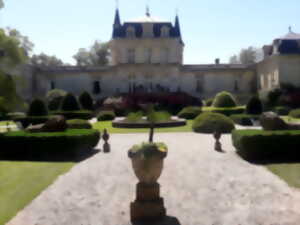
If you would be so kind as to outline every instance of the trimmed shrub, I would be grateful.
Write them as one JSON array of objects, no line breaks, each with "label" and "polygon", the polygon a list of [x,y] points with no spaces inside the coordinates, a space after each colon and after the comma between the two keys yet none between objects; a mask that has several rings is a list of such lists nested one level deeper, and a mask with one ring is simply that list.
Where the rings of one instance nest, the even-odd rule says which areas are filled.
[{"label": "trimmed shrub", "polygon": [[288,115],[291,117],[296,118],[300,118],[300,109],[294,109],[296,110],[291,110]]},{"label": "trimmed shrub", "polygon": [[157,111],[152,111],[147,114],[147,121],[155,123],[166,122],[171,121],[171,114],[169,112],[165,111],[161,111],[155,112]]},{"label": "trimmed shrub", "polygon": [[236,130],[232,132],[232,138],[233,144],[237,150],[237,153],[243,158],[250,161],[257,160],[271,160],[300,159],[300,131],[275,131],[253,130]]},{"label": "trimmed shrub", "polygon": [[51,112],[51,115],[60,115],[64,116],[67,120],[74,119],[80,119],[87,120],[92,118],[93,116],[93,115],[92,111],[84,110],[79,110],[77,111],[57,111]]},{"label": "trimmed shrub", "polygon": [[137,111],[139,112],[132,112],[128,114],[125,120],[127,122],[133,122],[133,123],[135,122],[146,121],[142,119],[143,116],[143,112],[141,111]]},{"label": "trimmed shrub", "polygon": [[93,110],[94,106],[93,108],[93,100],[91,96],[88,92],[83,92],[79,97],[79,101],[81,105],[82,109],[91,110]]},{"label": "trimmed shrub", "polygon": [[257,96],[253,96],[249,101],[246,107],[246,113],[249,114],[254,115],[258,115],[262,114],[263,110],[263,106],[261,101]]},{"label": "trimmed shrub", "polygon": [[292,109],[286,106],[279,106],[274,108],[275,113],[276,113],[281,116],[285,116],[288,115],[291,110]]},{"label": "trimmed shrub", "polygon": [[69,93],[64,97],[64,98],[62,102],[61,109],[61,111],[76,111],[80,110],[80,106],[76,98],[73,94]]},{"label": "trimmed shrub", "polygon": [[71,120],[67,120],[68,128],[71,129],[92,129],[92,125],[86,120],[78,119],[75,119]]},{"label": "trimmed shrub", "polygon": [[236,115],[231,115],[230,118],[237,124],[244,126],[252,126],[253,124],[252,120],[259,120],[259,115],[240,114],[234,114]]},{"label": "trimmed shrub", "polygon": [[60,160],[66,157],[73,157],[83,150],[94,148],[98,144],[100,137],[99,131],[90,129],[79,129],[75,130],[69,129],[64,132],[40,133],[32,133],[24,131],[10,132],[0,135],[1,148],[0,153],[0,158],[11,159],[20,159],[24,160],[29,159],[39,160],[44,159],[48,160],[54,157]]},{"label": "trimmed shrub", "polygon": [[116,116],[114,112],[112,111],[103,111],[99,112],[99,113],[97,117],[98,121],[107,121],[114,120]]},{"label": "trimmed shrub", "polygon": [[208,106],[212,106],[214,99],[215,98],[209,98],[211,99],[207,99],[205,102],[205,105]]},{"label": "trimmed shrub", "polygon": [[24,128],[25,128],[32,124],[33,125],[42,124],[49,120],[52,117],[50,116],[29,116],[25,117],[17,117],[13,119],[13,121],[18,122],[20,122]]},{"label": "trimmed shrub", "polygon": [[43,100],[39,99],[35,99],[35,101],[34,99],[30,105],[29,110],[27,114],[27,115],[31,117],[36,116],[47,116],[48,114],[48,110],[46,106],[46,105]]},{"label": "trimmed shrub", "polygon": [[217,113],[210,112],[206,112],[201,114],[197,117],[195,119],[192,126],[193,131],[199,133],[213,133],[216,131],[218,131],[222,133],[230,133],[235,127],[234,122],[229,118],[221,114]]},{"label": "trimmed shrub", "polygon": [[193,119],[195,118],[202,112],[201,107],[186,107],[180,111],[177,116],[180,118],[189,119]]},{"label": "trimmed shrub", "polygon": [[62,102],[63,98],[67,95],[67,92],[63,90],[57,89],[56,89],[49,91],[47,94],[48,109],[51,111],[56,111],[60,109]]},{"label": "trimmed shrub", "polygon": [[219,93],[218,93],[214,99],[212,106],[215,107],[219,107],[223,108],[228,107],[236,107],[237,105],[236,101],[232,94],[228,92],[224,91]]},{"label": "trimmed shrub", "polygon": [[243,106],[240,106],[236,107],[230,107],[232,108],[228,107],[224,108],[208,107],[202,107],[202,111],[205,112],[213,112],[222,114],[226,116],[230,116],[236,114],[240,114],[244,113],[245,108]]},{"label": "trimmed shrub", "polygon": [[21,112],[10,112],[12,113],[7,113],[6,115],[9,120],[13,120],[19,118],[25,117],[27,115],[25,113]]}]

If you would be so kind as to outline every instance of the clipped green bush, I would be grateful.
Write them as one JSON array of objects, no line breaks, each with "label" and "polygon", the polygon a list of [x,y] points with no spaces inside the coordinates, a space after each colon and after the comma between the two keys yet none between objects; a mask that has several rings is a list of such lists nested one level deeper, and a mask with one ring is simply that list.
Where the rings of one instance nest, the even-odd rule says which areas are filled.
[{"label": "clipped green bush", "polygon": [[166,122],[172,121],[171,120],[171,114],[169,112],[165,111],[150,111],[147,115],[147,121],[155,123]]},{"label": "clipped green bush", "polygon": [[261,160],[265,160],[269,161],[276,160],[280,160],[281,161],[287,159],[300,160],[300,131],[293,131],[289,130],[283,131],[275,131],[253,130],[234,130],[232,133],[232,138],[233,144],[237,150],[237,153],[243,158],[250,161]]},{"label": "clipped green bush", "polygon": [[76,97],[73,94],[69,93],[64,97],[64,98],[62,102],[61,109],[61,111],[76,111],[80,110],[80,106],[78,102]]},{"label": "clipped green bush", "polygon": [[143,112],[141,111],[137,111],[139,112],[130,112],[125,119],[126,122],[137,122],[146,121],[142,119],[143,115]]},{"label": "clipped green bush", "polygon": [[74,119],[70,120],[67,120],[68,128],[71,129],[92,129],[92,125],[86,120],[78,119]]},{"label": "clipped green bush", "polygon": [[201,107],[194,107],[190,106],[192,107],[186,107],[181,110],[178,114],[177,116],[180,118],[189,119],[193,119],[195,118],[202,112]]},{"label": "clipped green bush", "polygon": [[51,112],[51,115],[60,115],[64,116],[67,120],[74,119],[79,119],[88,120],[92,118],[93,117],[93,113],[92,111],[84,110],[79,110],[77,111],[55,111]]},{"label": "clipped green bush", "polygon": [[216,131],[218,131],[222,133],[230,133],[235,127],[234,122],[229,118],[221,114],[217,113],[210,112],[206,112],[201,114],[197,117],[195,119],[192,126],[193,131],[199,133],[213,133]]},{"label": "clipped green bush", "polygon": [[90,129],[69,129],[63,132],[39,133],[32,133],[24,131],[9,132],[4,134],[0,135],[0,140],[1,146],[0,155],[1,159],[28,159],[28,158],[36,160],[44,159],[48,160],[54,156],[60,159],[67,157],[71,157],[76,156],[79,152],[93,148],[98,144],[100,137],[99,131]]},{"label": "clipped green bush", "polygon": [[214,99],[215,98],[210,98],[206,100],[205,101],[205,106],[212,106]]},{"label": "clipped green bush", "polygon": [[235,107],[227,107],[223,108],[209,107],[202,107],[202,111],[205,112],[213,112],[222,114],[226,116],[230,116],[236,114],[240,114],[244,113],[245,109],[244,106],[239,106]]},{"label": "clipped green bush", "polygon": [[27,115],[25,113],[21,112],[10,112],[12,113],[8,113],[5,115],[9,118],[7,119],[13,120],[19,118],[25,117]]},{"label": "clipped green bush", "polygon": [[274,112],[281,116],[284,116],[289,115],[289,114],[291,110],[291,108],[286,106],[278,106],[274,108]]},{"label": "clipped green bush", "polygon": [[114,112],[115,111],[100,111],[97,117],[98,121],[107,121],[114,120],[116,116]]},{"label": "clipped green bush", "polygon": [[82,109],[89,110],[93,110],[94,106],[92,97],[91,96],[88,92],[83,92],[79,97],[79,101],[81,105]]},{"label": "clipped green bush", "polygon": [[236,115],[231,115],[230,117],[234,122],[234,123],[244,126],[252,126],[253,124],[253,120],[259,120],[259,115],[240,114],[234,114]]},{"label": "clipped green bush", "polygon": [[47,95],[48,109],[51,111],[56,111],[60,109],[62,102],[64,98],[67,94],[67,92],[63,90],[57,89],[55,89],[48,92]]},{"label": "clipped green bush", "polygon": [[247,104],[246,109],[246,113],[249,114],[254,115],[258,115],[262,114],[263,110],[263,106],[261,101],[258,96],[253,96],[249,101]]},{"label": "clipped green bush", "polygon": [[296,110],[291,110],[288,115],[291,117],[296,118],[300,118],[300,109],[294,109]]},{"label": "clipped green bush", "polygon": [[49,116],[29,116],[21,117],[17,117],[12,120],[15,122],[20,122],[24,128],[28,127],[30,125],[35,125],[44,123],[50,119],[52,117],[48,115]]},{"label": "clipped green bush", "polygon": [[39,99],[35,99],[35,101],[34,99],[30,105],[29,109],[27,113],[27,115],[31,117],[36,116],[47,116],[48,114],[48,110],[46,106],[46,105],[43,100]]},{"label": "clipped green bush", "polygon": [[232,94],[228,92],[224,91],[219,93],[218,93],[214,99],[212,106],[215,107],[219,107],[223,108],[228,107],[236,107],[237,105],[236,101]]}]

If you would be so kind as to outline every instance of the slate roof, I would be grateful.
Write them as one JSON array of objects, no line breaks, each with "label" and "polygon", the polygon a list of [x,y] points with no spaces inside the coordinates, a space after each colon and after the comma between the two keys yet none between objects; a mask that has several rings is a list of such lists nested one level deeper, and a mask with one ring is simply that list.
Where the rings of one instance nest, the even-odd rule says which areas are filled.
[{"label": "slate roof", "polygon": [[290,32],[283,36],[279,38],[276,39],[285,40],[300,40],[300,34],[298,33],[297,33],[290,31]]},{"label": "slate roof", "polygon": [[182,68],[183,71],[192,71],[190,72],[197,71],[215,70],[226,70],[226,69],[230,70],[234,69],[238,70],[245,69],[251,69],[251,65],[239,64],[197,64],[193,65],[183,65]]}]

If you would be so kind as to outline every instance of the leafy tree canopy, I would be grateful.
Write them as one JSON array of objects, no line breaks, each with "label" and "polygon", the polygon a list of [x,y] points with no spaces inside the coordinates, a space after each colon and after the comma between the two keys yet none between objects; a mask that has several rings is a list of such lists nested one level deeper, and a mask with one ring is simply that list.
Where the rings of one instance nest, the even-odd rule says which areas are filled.
[{"label": "leafy tree canopy", "polygon": [[46,53],[42,53],[37,55],[35,54],[33,55],[30,60],[30,64],[37,66],[62,66],[64,65],[63,61],[55,56],[51,56],[44,54]]},{"label": "leafy tree canopy", "polygon": [[229,62],[233,64],[252,64],[257,62],[261,60],[263,56],[262,55],[262,50],[251,46],[245,49],[241,49],[240,53],[238,55],[234,55],[230,57]]}]

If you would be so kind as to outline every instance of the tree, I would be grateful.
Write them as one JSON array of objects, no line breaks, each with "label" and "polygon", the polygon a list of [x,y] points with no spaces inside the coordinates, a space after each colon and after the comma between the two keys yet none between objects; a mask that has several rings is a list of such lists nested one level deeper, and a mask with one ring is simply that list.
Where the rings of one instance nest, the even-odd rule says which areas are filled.
[{"label": "tree", "polygon": [[43,66],[47,67],[56,66],[63,66],[64,64],[62,60],[57,58],[56,56],[51,56],[44,54],[46,53],[42,53],[38,55],[35,55],[35,54],[31,57],[30,62],[30,64],[37,66]]},{"label": "tree", "polygon": [[21,34],[17,29],[8,27],[7,26],[6,31],[7,35],[10,37],[14,38],[19,42],[18,46],[23,49],[24,52],[26,56],[29,56],[33,49],[34,45],[29,39],[28,37]]},{"label": "tree", "polygon": [[0,0],[0,9],[4,8],[5,5],[4,4],[3,0]]},{"label": "tree", "polygon": [[234,55],[230,57],[229,62],[232,64],[252,64],[262,60],[263,55],[261,49],[250,46],[251,47],[249,47],[245,49],[241,49],[240,53],[238,55]]},{"label": "tree", "polygon": [[100,66],[107,65],[109,61],[109,54],[108,43],[104,42],[102,43],[98,41],[95,41],[94,43],[89,49],[81,48],[78,51],[73,57],[75,59],[78,66]]}]

